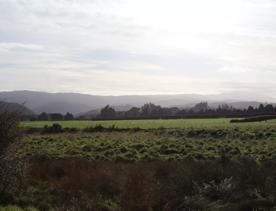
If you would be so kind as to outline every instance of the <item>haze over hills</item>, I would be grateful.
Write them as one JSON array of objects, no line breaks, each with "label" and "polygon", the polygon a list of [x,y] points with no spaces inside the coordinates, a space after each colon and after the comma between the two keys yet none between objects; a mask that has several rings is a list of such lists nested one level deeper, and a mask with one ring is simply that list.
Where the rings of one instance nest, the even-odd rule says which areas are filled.
[{"label": "haze over hills", "polygon": [[167,95],[134,95],[112,96],[102,96],[74,93],[52,93],[32,91],[10,91],[6,92],[0,92],[0,101],[2,101],[23,104],[36,113],[45,112],[43,111],[51,113],[56,112],[63,113],[70,112],[74,114],[84,113],[91,110],[96,110],[101,108],[108,104],[112,106],[117,110],[126,110],[133,106],[137,106],[139,107],[146,103],[154,103],[166,107],[176,106],[182,108],[193,106],[196,103],[203,101],[207,101],[211,107],[216,107],[220,104],[226,103],[236,108],[246,108],[250,105],[255,107],[262,103],[271,103],[276,102],[275,99],[267,96],[257,95],[253,93],[230,93],[214,95],[187,94]]}]

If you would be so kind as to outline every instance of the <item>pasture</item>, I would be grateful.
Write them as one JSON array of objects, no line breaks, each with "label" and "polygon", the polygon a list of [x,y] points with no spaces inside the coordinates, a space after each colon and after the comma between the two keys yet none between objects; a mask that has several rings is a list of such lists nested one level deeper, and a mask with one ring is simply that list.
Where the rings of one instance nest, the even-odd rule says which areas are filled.
[{"label": "pasture", "polygon": [[[131,120],[97,121],[39,121],[21,122],[23,128],[42,128],[46,125],[50,126],[54,123],[58,123],[64,128],[77,128],[78,130],[73,132],[51,133],[35,133],[24,137],[23,141],[12,149],[12,155],[20,157],[25,157],[36,154],[46,156],[57,158],[73,157],[82,158],[87,158],[93,160],[104,160],[115,161],[119,160],[134,161],[161,160],[194,160],[215,159],[223,156],[227,156],[233,158],[245,157],[252,158],[257,161],[268,160],[276,158],[276,120],[264,122],[244,123],[230,123],[230,119],[179,119],[175,120]],[[96,131],[97,125],[101,125],[103,129]]]},{"label": "pasture", "polygon": [[120,128],[140,128],[144,129],[155,128],[183,128],[181,129],[190,128],[229,128],[227,127],[236,128],[234,127],[242,128],[255,128],[276,127],[276,120],[270,120],[265,122],[243,123],[230,123],[231,119],[227,118],[219,118],[215,119],[166,119],[144,120],[104,120],[100,121],[84,120],[62,121],[25,121],[21,122],[21,126],[27,128],[42,128],[46,125],[50,126],[54,123],[58,123],[63,127],[83,129],[87,127],[93,127],[97,125],[101,125],[105,127],[109,127],[113,126]]},{"label": "pasture", "polygon": [[35,156],[44,156],[52,158],[85,158],[90,160],[121,161],[128,161],[132,162],[158,160],[172,160],[176,161],[185,160],[207,160],[218,159],[224,156],[234,159],[245,157],[253,159],[257,161],[276,159],[276,144],[273,130],[268,130],[264,131],[254,130],[249,131],[239,130],[161,130],[140,131],[136,132],[130,131],[120,132],[116,131],[112,132],[100,132],[86,133],[82,132],[72,133],[50,134],[34,134],[26,137],[11,149],[10,154],[19,158],[23,158]]}]

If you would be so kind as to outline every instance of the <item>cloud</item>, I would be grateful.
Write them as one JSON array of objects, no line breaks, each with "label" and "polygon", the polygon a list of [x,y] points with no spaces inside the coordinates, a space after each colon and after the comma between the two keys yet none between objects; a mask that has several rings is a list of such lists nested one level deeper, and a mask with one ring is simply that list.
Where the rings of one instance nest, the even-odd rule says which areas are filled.
[{"label": "cloud", "polygon": [[202,0],[188,1],[176,0],[172,1],[164,0],[135,0],[131,1],[123,0],[82,0],[78,1],[68,0],[7,0],[0,3],[0,72],[3,76],[0,80],[0,89],[32,89],[49,91],[76,92],[114,94],[169,93],[216,93],[224,91],[239,90],[263,90],[276,97],[273,84],[276,79],[276,62],[274,56],[276,52],[276,31],[275,14],[276,2],[272,0],[212,0],[208,1]]},{"label": "cloud", "polygon": [[1,44],[0,42],[0,51],[16,51],[14,52],[22,51],[20,52],[25,51],[39,51],[43,50],[43,46],[39,45],[31,44],[15,43],[11,42],[7,43],[2,42]]},{"label": "cloud", "polygon": [[[47,91],[53,92],[62,91],[70,92],[71,91],[85,93],[91,93],[86,90],[93,90],[93,94],[110,95],[110,86],[114,89],[112,93],[113,95],[132,94],[136,92],[140,94],[162,94],[185,93],[191,93],[195,90],[193,84],[197,83],[196,92],[201,93],[215,93],[218,83],[213,81],[195,80],[192,78],[181,78],[174,76],[157,75],[151,74],[146,75],[139,73],[117,72],[113,72],[93,71],[93,74],[87,74],[82,72],[65,70],[56,72],[56,71],[33,72],[26,69],[21,72],[15,72],[11,71],[4,75],[6,76],[0,78],[0,83],[4,85],[8,89],[13,89],[14,84],[18,84],[18,89],[41,90],[41,87],[47,87]],[[160,91],[160,84],[164,88]],[[9,81],[13,80],[13,84],[9,83]],[[29,77],[28,81],[23,78]],[[210,88],[206,90],[205,85]],[[55,84],[59,84],[58,88]],[[41,77],[42,73],[44,77]]]}]

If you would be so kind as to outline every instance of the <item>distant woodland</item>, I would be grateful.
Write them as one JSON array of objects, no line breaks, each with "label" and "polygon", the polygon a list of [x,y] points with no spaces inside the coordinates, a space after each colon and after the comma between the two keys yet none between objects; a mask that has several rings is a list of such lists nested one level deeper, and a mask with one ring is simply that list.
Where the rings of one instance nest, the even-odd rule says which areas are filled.
[{"label": "distant woodland", "polygon": [[141,107],[133,107],[126,111],[117,111],[112,107],[108,105],[102,108],[98,114],[88,115],[74,116],[73,114],[68,112],[64,115],[59,113],[49,113],[43,112],[39,115],[25,116],[25,118],[31,118],[31,120],[62,120],[85,119],[96,119],[94,120],[103,119],[155,119],[162,118],[166,119],[183,118],[219,118],[228,117],[232,118],[239,117],[250,117],[264,115],[276,115],[276,106],[269,104],[265,105],[261,104],[256,108],[250,106],[246,109],[238,109],[233,107],[226,104],[219,105],[217,108],[210,108],[207,102],[202,102],[195,104],[192,108],[184,109],[180,109],[176,107],[163,107],[150,103],[145,104]]}]

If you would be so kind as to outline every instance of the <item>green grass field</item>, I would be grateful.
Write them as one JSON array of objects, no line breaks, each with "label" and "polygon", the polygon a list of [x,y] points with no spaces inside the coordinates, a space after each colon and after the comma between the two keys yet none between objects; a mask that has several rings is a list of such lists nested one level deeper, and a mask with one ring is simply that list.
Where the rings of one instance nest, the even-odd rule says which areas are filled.
[{"label": "green grass field", "polygon": [[65,127],[72,127],[82,129],[99,125],[106,127],[114,125],[119,128],[134,128],[138,127],[153,130],[136,132],[134,131],[93,132],[89,133],[82,131],[75,133],[47,134],[31,134],[25,137],[23,142],[13,149],[12,154],[22,157],[37,154],[53,157],[85,157],[94,160],[130,160],[135,161],[151,159],[165,160],[200,159],[212,159],[220,157],[222,153],[227,152],[229,157],[237,157],[242,156],[254,158],[256,160],[261,160],[274,159],[276,156],[276,120],[264,122],[246,123],[229,123],[230,119],[225,119],[198,119],[164,120],[125,120],[103,121],[33,121],[21,123],[23,127],[41,128],[45,125],[51,125],[54,123],[58,123]]},{"label": "green grass field", "polygon": [[168,130],[158,131],[125,132],[106,132],[86,133],[82,132],[78,133],[44,134],[33,134],[24,138],[21,142],[14,146],[10,151],[11,155],[22,158],[35,155],[41,155],[53,158],[87,158],[93,160],[120,160],[135,161],[160,160],[182,160],[189,159],[196,160],[215,159],[220,157],[224,154],[232,158],[245,157],[249,157],[255,160],[268,160],[276,158],[276,143],[272,132],[269,130],[262,132],[258,131],[211,130],[199,131]]},{"label": "green grass field", "polygon": [[42,128],[46,125],[51,125],[54,123],[58,123],[65,127],[72,127],[82,129],[88,127],[92,127],[96,125],[101,125],[105,127],[109,127],[113,125],[119,128],[134,128],[139,127],[144,129],[155,128],[161,128],[159,127],[168,128],[224,128],[228,127],[251,128],[261,128],[269,126],[276,128],[276,120],[271,120],[266,122],[246,123],[230,123],[230,119],[224,118],[217,119],[185,119],[155,120],[119,120],[97,121],[86,121],[82,120],[82,121],[78,120],[70,121],[25,121],[21,123],[22,127],[33,128]]}]

